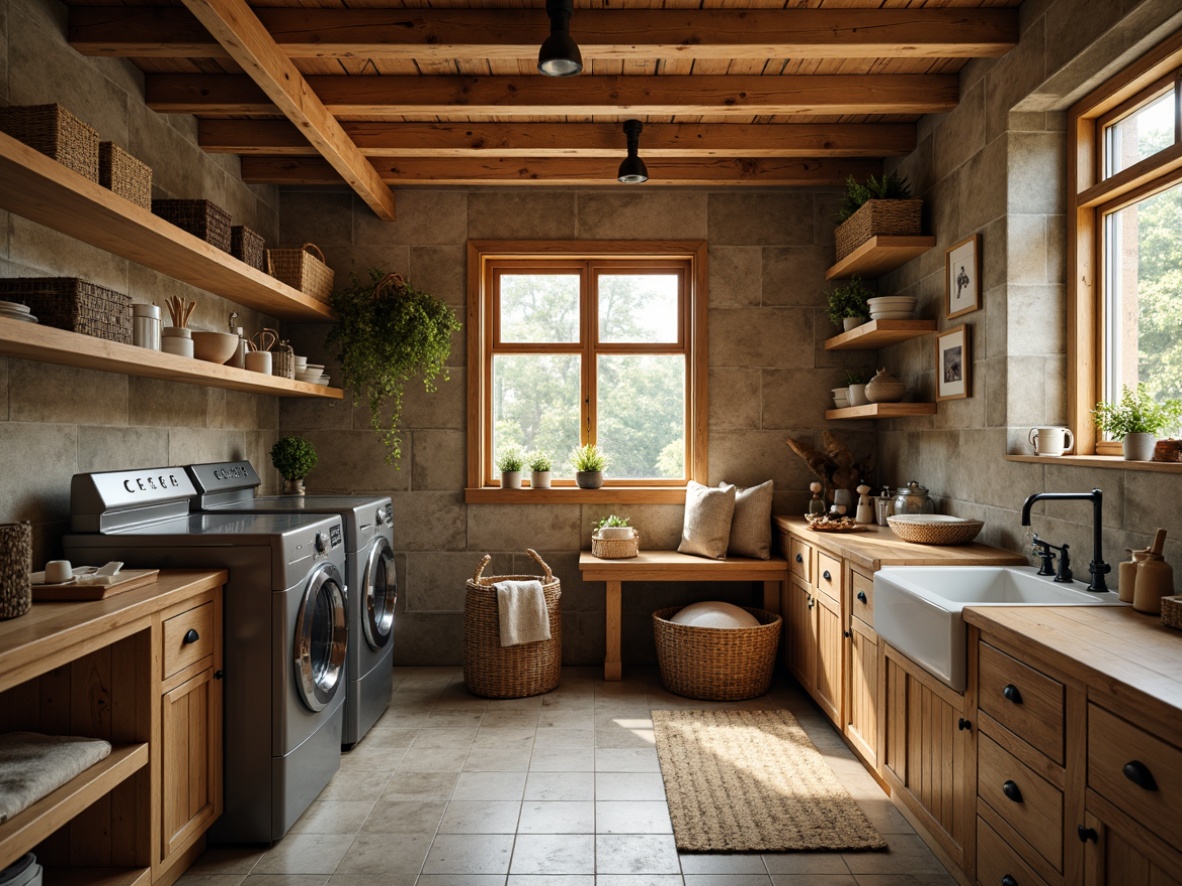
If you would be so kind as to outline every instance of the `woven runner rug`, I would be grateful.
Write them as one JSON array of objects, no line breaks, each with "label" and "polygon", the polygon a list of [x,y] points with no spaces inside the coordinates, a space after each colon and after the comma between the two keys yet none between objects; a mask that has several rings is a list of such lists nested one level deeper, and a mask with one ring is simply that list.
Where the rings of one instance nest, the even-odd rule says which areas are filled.
[{"label": "woven runner rug", "polygon": [[689,851],[746,851],[867,850],[886,849],[886,844],[826,763],[791,713],[784,711],[711,711],[652,711],[655,738],[677,849]]}]

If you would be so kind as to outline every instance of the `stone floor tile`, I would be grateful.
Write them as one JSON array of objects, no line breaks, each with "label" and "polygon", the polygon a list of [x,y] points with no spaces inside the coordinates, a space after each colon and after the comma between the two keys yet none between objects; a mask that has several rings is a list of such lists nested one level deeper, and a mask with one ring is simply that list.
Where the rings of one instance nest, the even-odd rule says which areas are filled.
[{"label": "stone floor tile", "polygon": [[596,835],[596,873],[614,874],[621,873],[681,873],[680,864],[672,835],[601,835]]},{"label": "stone floor tile", "polygon": [[347,759],[355,754],[359,756],[376,748],[403,748],[410,747],[420,730],[416,727],[405,726],[393,728],[373,728],[357,746],[354,750],[342,755],[342,759]]},{"label": "stone floor tile", "polygon": [[594,755],[590,753],[571,754],[570,749],[556,748],[535,748],[532,754],[529,767],[531,771],[560,772],[589,772],[594,770]]},{"label": "stone floor tile", "polygon": [[462,709],[458,710],[447,710],[437,706],[428,716],[426,722],[423,724],[424,728],[460,728],[469,727],[474,728],[480,726],[484,713],[483,708],[471,710]]},{"label": "stone floor tile", "polygon": [[595,771],[600,772],[659,772],[659,764],[655,748],[597,748],[595,752]]},{"label": "stone floor tile", "polygon": [[750,853],[681,853],[680,860],[684,875],[729,874],[767,875],[768,871],[761,856]]},{"label": "stone floor tile", "polygon": [[590,801],[571,802],[563,801],[535,802],[526,801],[523,805],[517,831],[520,834],[530,833],[543,834],[595,834],[595,804]]},{"label": "stone floor tile", "polygon": [[526,782],[525,801],[590,801],[594,799],[594,780],[592,772],[544,772],[530,771]]},{"label": "stone floor tile", "polygon": [[499,771],[466,771],[460,773],[451,796],[452,801],[520,801],[526,784],[527,772]]},{"label": "stone floor tile", "polygon": [[317,800],[375,800],[383,794],[391,774],[385,772],[338,772],[321,792]]},{"label": "stone floor tile", "polygon": [[681,875],[665,874],[648,874],[640,875],[596,874],[596,886],[684,886],[684,881]]},{"label": "stone floor tile", "polygon": [[605,834],[673,834],[667,803],[663,801],[599,801],[595,802],[596,812],[596,833]]},{"label": "stone floor tile", "polygon": [[538,726],[534,741],[534,747],[547,748],[592,749],[595,745],[595,730],[590,727],[578,729],[557,727],[550,727]]},{"label": "stone floor tile", "polygon": [[318,800],[309,807],[291,828],[291,833],[355,834],[361,827],[374,808],[376,800]]},{"label": "stone floor tile", "polygon": [[565,875],[561,874],[549,875],[510,874],[507,886],[595,886],[596,880],[595,875]]},{"label": "stone floor tile", "polygon": [[783,853],[765,853],[760,856],[768,872],[774,875],[782,874],[801,875],[850,875],[850,870],[840,854],[825,852],[807,852],[801,853],[785,852]]},{"label": "stone floor tile", "polygon": [[424,874],[417,879],[415,886],[504,886],[506,879],[505,875],[498,874],[494,875],[483,875],[479,874],[465,875],[458,875],[454,874],[442,875]]},{"label": "stone floor tile", "polygon": [[328,875],[284,874],[271,875],[263,874],[253,874],[247,876],[242,882],[242,886],[327,886],[330,878]]},{"label": "stone floor tile", "polygon": [[694,875],[686,874],[684,878],[685,886],[773,886],[773,882],[770,876],[766,874],[714,874]]},{"label": "stone floor tile", "polygon": [[463,835],[439,834],[432,843],[423,867],[423,874],[508,874],[514,839],[513,835]]},{"label": "stone floor tile", "polygon": [[946,872],[942,874],[882,874],[860,875],[855,876],[854,880],[857,886],[958,886],[957,881]]},{"label": "stone floor tile", "polygon": [[266,850],[255,847],[216,847],[205,851],[187,873],[195,875],[245,875],[251,872]]},{"label": "stone floor tile", "polygon": [[429,772],[433,771],[452,772],[460,772],[470,752],[470,746],[457,748],[420,748],[412,747],[406,751],[397,768],[398,772]]},{"label": "stone floor tile", "polygon": [[353,835],[327,834],[289,834],[269,848],[250,872],[254,874],[332,874],[354,841]]},{"label": "stone floor tile", "polygon": [[779,874],[772,877],[773,886],[857,886],[857,882],[852,874]]},{"label": "stone floor tile", "polygon": [[394,876],[416,875],[421,871],[424,859],[431,844],[431,834],[383,834],[362,832],[356,837],[336,869],[336,874],[368,874]]},{"label": "stone floor tile", "polygon": [[595,837],[591,834],[570,834],[558,835],[536,834],[519,834],[515,841],[509,874],[593,874],[596,868]]},{"label": "stone floor tile", "polygon": [[534,726],[499,726],[487,727],[481,726],[474,738],[474,746],[480,748],[510,748],[529,749],[535,746],[536,730]]},{"label": "stone floor tile", "polygon": [[366,833],[389,834],[434,834],[441,818],[446,803],[442,798],[401,800],[381,799],[376,803],[360,830]]},{"label": "stone floor tile", "polygon": [[240,886],[247,875],[241,874],[195,874],[191,869],[175,882],[184,886]]},{"label": "stone floor tile", "polygon": [[398,800],[436,798],[446,799],[450,797],[459,776],[459,772],[432,772],[396,771],[387,783],[379,799],[386,800]]},{"label": "stone floor tile", "polygon": [[517,833],[519,829],[518,820],[521,808],[520,801],[453,801],[448,804],[437,831],[442,834],[510,834]]},{"label": "stone floor tile", "polygon": [[595,772],[595,796],[597,801],[665,801],[666,797],[661,773],[609,772]]},{"label": "stone floor tile", "polygon": [[399,875],[358,873],[336,873],[329,879],[328,886],[416,886],[416,881],[421,882],[416,874],[403,874]]},{"label": "stone floor tile", "polygon": [[531,757],[531,748],[527,747],[516,748],[492,747],[481,747],[478,735],[477,741],[464,764],[463,771],[525,771],[529,769]]},{"label": "stone floor tile", "polygon": [[568,710],[560,708],[547,707],[542,709],[541,713],[535,725],[540,728],[591,729],[597,725],[593,713],[585,710]]},{"label": "stone floor tile", "polygon": [[477,733],[477,727],[458,727],[426,728],[419,730],[411,745],[411,749],[426,748],[468,748],[473,744]]},{"label": "stone floor tile", "polygon": [[480,723],[480,729],[519,728],[526,728],[533,729],[538,725],[539,715],[539,708],[523,709],[499,709],[486,711]]}]

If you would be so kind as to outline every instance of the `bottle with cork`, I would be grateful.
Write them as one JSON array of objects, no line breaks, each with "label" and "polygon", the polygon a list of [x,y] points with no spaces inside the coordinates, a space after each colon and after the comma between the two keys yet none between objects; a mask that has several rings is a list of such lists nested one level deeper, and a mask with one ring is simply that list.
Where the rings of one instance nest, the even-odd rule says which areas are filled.
[{"label": "bottle with cork", "polygon": [[1172,566],[1165,561],[1162,553],[1166,536],[1166,529],[1158,529],[1153,544],[1136,565],[1134,583],[1133,608],[1139,612],[1160,615],[1162,597],[1174,595],[1173,571]]}]

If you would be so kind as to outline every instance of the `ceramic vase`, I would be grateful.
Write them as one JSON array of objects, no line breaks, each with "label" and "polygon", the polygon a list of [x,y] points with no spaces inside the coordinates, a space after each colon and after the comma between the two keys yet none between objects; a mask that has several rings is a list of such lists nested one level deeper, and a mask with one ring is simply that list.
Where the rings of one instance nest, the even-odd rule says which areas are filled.
[{"label": "ceramic vase", "polygon": [[522,488],[522,472],[519,470],[515,471],[501,471],[501,484],[503,489],[518,489]]},{"label": "ceramic vase", "polygon": [[551,488],[551,471],[531,471],[531,487],[536,489]]},{"label": "ceramic vase", "polygon": [[878,371],[874,377],[865,387],[865,397],[871,403],[885,403],[901,401],[906,391],[906,387],[904,383],[890,374],[884,367]]},{"label": "ceramic vase", "polygon": [[1149,461],[1153,459],[1156,443],[1156,438],[1154,434],[1144,433],[1130,433],[1125,436],[1122,441],[1123,456],[1125,460],[1136,461]]},{"label": "ceramic vase", "polygon": [[580,488],[591,489],[600,488],[603,484],[603,475],[601,471],[578,471],[576,474],[576,483]]}]

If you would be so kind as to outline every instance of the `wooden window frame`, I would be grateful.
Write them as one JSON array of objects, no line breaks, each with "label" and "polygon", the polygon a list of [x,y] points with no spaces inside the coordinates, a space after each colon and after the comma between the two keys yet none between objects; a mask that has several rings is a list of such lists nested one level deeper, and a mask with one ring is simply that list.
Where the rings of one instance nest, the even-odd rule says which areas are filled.
[{"label": "wooden window frame", "polygon": [[[688,479],[708,484],[708,415],[707,384],[708,366],[706,269],[707,244],[703,241],[470,241],[468,247],[468,360],[467,469],[466,502],[557,503],[683,503],[686,481],[610,479],[597,491],[560,483],[549,489],[501,489],[491,469],[492,416],[488,404],[492,354],[514,351],[514,345],[500,343],[496,325],[500,320],[491,302],[493,268],[524,268],[542,263],[553,269],[565,261],[588,276],[584,285],[593,286],[594,273],[613,268],[640,270],[635,263],[647,259],[654,272],[674,266],[685,272],[685,299],[678,327],[681,340],[677,345],[598,344],[595,350],[601,353],[686,353],[687,359],[686,428]],[[522,346],[528,352],[584,353],[584,346],[577,343]],[[585,438],[588,422],[594,427],[594,397],[582,406],[580,436]],[[585,329],[595,330],[594,298],[582,306]],[[583,390],[595,393],[592,362],[584,360]]]}]

